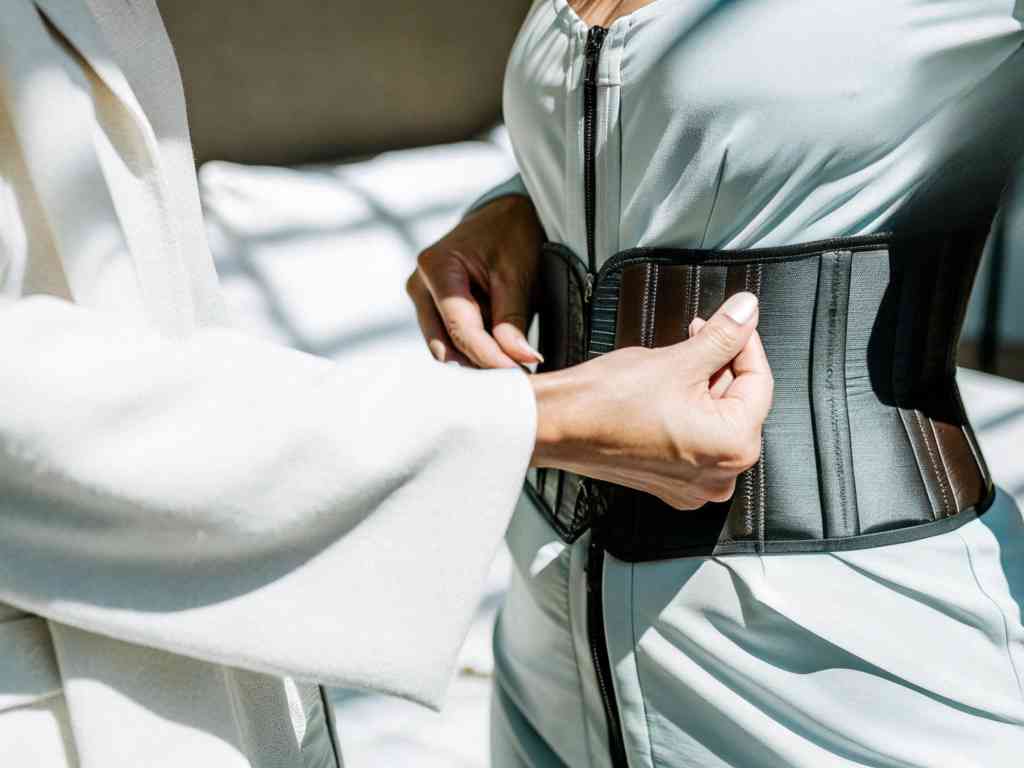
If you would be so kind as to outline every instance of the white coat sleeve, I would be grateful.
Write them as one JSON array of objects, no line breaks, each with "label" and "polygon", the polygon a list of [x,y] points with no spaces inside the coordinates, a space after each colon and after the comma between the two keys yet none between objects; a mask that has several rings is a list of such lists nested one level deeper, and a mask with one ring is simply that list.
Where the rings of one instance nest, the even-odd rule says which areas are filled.
[{"label": "white coat sleeve", "polygon": [[170,340],[56,298],[0,300],[0,600],[59,622],[128,641],[223,664],[329,683],[389,691],[437,705],[449,680],[493,553],[502,538],[533,447],[536,407],[526,376],[516,371],[468,371],[417,360],[370,365],[354,353],[334,363],[222,330],[205,330],[186,340]]}]

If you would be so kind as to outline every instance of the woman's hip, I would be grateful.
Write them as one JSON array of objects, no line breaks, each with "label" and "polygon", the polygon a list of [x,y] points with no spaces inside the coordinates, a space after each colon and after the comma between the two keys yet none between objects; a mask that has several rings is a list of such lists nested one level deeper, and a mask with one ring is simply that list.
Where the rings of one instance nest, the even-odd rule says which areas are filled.
[{"label": "woman's hip", "polygon": [[[1020,608],[1024,585],[1024,523],[1014,501],[1001,492],[988,513],[956,530],[920,541],[842,553],[682,558],[634,565],[605,557],[601,608],[621,727],[632,766],[883,765],[1012,765],[1007,756],[1024,748],[1024,637]],[[593,666],[578,652],[588,631],[577,606],[584,605],[585,579],[573,577],[573,546],[545,560],[545,522],[537,518],[513,524],[509,540],[519,567],[496,643],[501,683],[524,717],[563,761],[585,752],[588,693],[596,689]],[[567,738],[564,724],[576,718],[580,727]],[[558,729],[547,725],[552,712],[558,712]]]},{"label": "woman's hip", "polygon": [[1020,599],[1024,586],[1024,526],[1014,501],[1001,493],[987,514],[955,531],[915,542],[842,553],[692,558],[633,565],[607,558],[604,575],[604,619],[622,719],[631,765],[819,766],[824,765],[1013,765],[1024,747],[1024,629],[1021,624]]}]

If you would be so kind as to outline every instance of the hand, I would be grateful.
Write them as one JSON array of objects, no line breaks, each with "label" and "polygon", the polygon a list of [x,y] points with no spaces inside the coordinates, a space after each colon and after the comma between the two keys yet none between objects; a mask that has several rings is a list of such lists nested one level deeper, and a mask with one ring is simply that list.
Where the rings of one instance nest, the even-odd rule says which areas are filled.
[{"label": "hand", "polygon": [[512,367],[541,361],[540,355],[529,345],[525,335],[532,312],[531,305],[543,233],[532,204],[527,197],[511,195],[497,199],[468,215],[447,235],[419,255],[417,268],[407,282],[407,291],[415,306],[420,327],[432,354],[440,361],[484,368]]},{"label": "hand", "polygon": [[707,323],[692,326],[698,332],[685,342],[659,349],[631,348],[618,350],[572,368],[531,377],[538,403],[538,429],[533,466],[560,468],[654,494],[677,509],[694,509],[710,501],[726,501],[734,494],[736,477],[759,460],[762,428],[772,401],[773,378],[756,328],[758,316],[756,296],[742,292],[731,297]]}]

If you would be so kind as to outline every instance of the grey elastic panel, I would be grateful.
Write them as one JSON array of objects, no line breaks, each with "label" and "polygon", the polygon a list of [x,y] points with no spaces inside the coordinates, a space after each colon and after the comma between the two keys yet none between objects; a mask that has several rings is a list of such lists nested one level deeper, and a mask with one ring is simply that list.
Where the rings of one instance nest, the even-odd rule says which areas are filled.
[{"label": "grey elastic panel", "polygon": [[810,389],[824,534],[828,538],[852,536],[860,533],[850,431],[846,375],[846,348],[852,256],[849,251],[823,253],[820,259],[812,338],[810,371],[811,383]]}]

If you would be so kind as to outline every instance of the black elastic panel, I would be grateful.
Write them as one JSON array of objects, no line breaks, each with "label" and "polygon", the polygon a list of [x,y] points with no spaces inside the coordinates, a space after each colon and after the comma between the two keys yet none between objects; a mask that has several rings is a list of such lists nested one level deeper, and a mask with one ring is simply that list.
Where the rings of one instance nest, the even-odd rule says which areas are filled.
[{"label": "black elastic panel", "polygon": [[846,362],[846,380],[852,455],[855,460],[855,483],[861,534],[932,520],[931,507],[908,436],[899,413],[891,399],[895,343],[902,331],[898,321],[902,279],[890,271],[890,253],[886,250],[857,253],[852,261],[847,329]]}]

